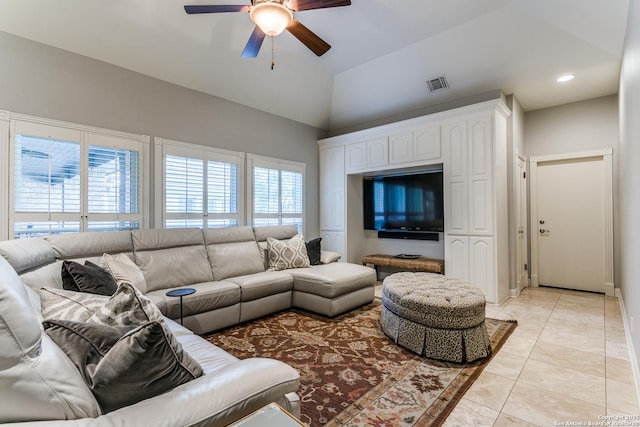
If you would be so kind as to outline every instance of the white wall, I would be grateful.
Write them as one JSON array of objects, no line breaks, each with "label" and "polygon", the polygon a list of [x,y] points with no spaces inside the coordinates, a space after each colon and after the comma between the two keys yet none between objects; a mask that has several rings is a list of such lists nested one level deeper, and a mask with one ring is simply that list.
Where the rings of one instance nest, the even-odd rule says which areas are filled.
[{"label": "white wall", "polygon": [[618,140],[618,107],[616,94],[584,101],[567,104],[555,107],[532,111],[525,113],[525,120],[524,124],[526,152],[528,157],[584,151],[613,147],[615,156]]},{"label": "white wall", "polygon": [[[619,150],[618,109],[618,99],[617,94],[525,113],[524,131],[525,151],[528,159],[533,156],[541,156],[613,148],[614,166],[613,170],[614,204],[614,219],[618,217],[617,178],[619,172],[615,162],[620,156]],[[618,222],[614,220],[614,285],[619,288],[618,280],[620,272],[620,228]]]},{"label": "white wall", "polygon": [[[165,82],[93,59],[0,32],[0,109],[20,113],[177,140],[306,163],[306,232],[309,237],[318,235],[318,154],[317,139],[327,136],[318,129],[222,99]],[[151,222],[155,216],[152,208]]]},{"label": "white wall", "polygon": [[619,90],[620,136],[618,163],[619,168],[618,181],[618,194],[620,211],[618,216],[620,232],[620,251],[618,252],[620,260],[620,272],[618,280],[625,307],[626,321],[629,326],[632,341],[631,345],[636,357],[633,362],[637,381],[638,377],[637,367],[640,363],[640,119],[640,4],[630,1],[626,38],[624,47]]}]

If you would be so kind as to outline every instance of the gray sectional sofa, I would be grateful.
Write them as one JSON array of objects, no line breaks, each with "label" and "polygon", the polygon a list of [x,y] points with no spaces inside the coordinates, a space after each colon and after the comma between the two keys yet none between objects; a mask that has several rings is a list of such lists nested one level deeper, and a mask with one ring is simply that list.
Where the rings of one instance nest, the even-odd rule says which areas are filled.
[{"label": "gray sectional sofa", "polygon": [[[0,388],[4,409],[0,409],[0,422],[14,421],[80,419],[69,422],[75,425],[224,425],[272,401],[277,402],[295,415],[299,415],[299,402],[295,392],[299,384],[299,373],[285,364],[271,359],[253,359],[239,360],[203,339],[199,335],[293,307],[297,307],[331,317],[372,301],[376,278],[374,270],[360,265],[337,262],[296,269],[269,271],[265,253],[267,237],[286,241],[297,233],[295,226],[259,227],[237,227],[220,229],[138,230],[127,232],[81,233],[0,242],[0,366]],[[38,290],[42,287],[62,288],[61,267],[63,260],[99,262],[104,253],[124,254],[138,266],[144,277],[144,289],[138,289],[155,303],[166,318],[167,324],[186,352],[199,362],[206,374],[158,396],[103,414],[80,379],[73,377],[73,367],[42,330]],[[166,296],[167,291],[187,286],[197,290],[183,299],[184,327],[171,320],[180,317],[180,299]],[[326,262],[335,260],[331,253],[324,252],[322,257]],[[32,419],[24,416],[30,411],[34,412]],[[65,368],[51,369],[59,364]]]}]

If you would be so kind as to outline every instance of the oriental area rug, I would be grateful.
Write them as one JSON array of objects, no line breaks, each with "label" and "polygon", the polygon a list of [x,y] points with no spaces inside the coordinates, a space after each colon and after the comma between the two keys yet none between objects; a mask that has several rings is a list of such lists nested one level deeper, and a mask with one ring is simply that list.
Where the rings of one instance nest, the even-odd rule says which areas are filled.
[{"label": "oriental area rug", "polygon": [[[309,426],[437,426],[443,422],[489,361],[491,357],[467,364],[456,364],[428,359],[396,345],[383,333],[379,324],[381,303],[377,298],[373,303],[332,319],[297,310],[279,313],[209,335],[207,340],[239,358],[266,357],[282,361],[299,370],[301,383],[298,393],[301,403],[301,420]],[[516,327],[515,322],[487,319],[486,324],[494,355]]]}]

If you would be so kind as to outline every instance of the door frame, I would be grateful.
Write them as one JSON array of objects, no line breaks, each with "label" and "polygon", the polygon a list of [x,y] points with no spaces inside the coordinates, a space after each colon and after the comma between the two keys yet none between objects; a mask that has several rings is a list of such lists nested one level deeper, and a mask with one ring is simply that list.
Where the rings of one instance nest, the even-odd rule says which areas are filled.
[{"label": "door frame", "polygon": [[530,204],[531,211],[530,220],[531,256],[531,286],[539,287],[539,236],[537,232],[538,204],[538,164],[552,161],[567,160],[575,160],[593,157],[602,157],[604,169],[603,198],[605,210],[605,277],[604,290],[606,296],[614,296],[613,259],[613,173],[612,148],[547,156],[530,156]]},{"label": "door frame", "polygon": [[[528,226],[528,216],[527,201],[528,185],[526,176],[527,160],[525,155],[516,150],[514,161],[514,175],[515,209],[516,260],[516,289],[511,290],[512,296],[516,297],[521,293],[523,289],[529,286],[529,270],[528,265],[529,261]],[[518,234],[521,234],[518,225],[520,212],[523,216],[522,233],[522,239],[524,240],[523,251],[520,255],[519,250]],[[519,166],[522,161],[524,175],[520,175]],[[521,269],[524,269],[524,281],[519,283],[521,276]]]}]

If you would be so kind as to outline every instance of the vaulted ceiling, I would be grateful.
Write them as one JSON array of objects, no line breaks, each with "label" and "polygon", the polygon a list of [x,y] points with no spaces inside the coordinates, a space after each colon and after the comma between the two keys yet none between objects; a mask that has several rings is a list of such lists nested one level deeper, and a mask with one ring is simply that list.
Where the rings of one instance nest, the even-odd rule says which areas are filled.
[{"label": "vaulted ceiling", "polygon": [[[254,27],[247,13],[187,15],[182,7],[186,4],[250,4],[250,0],[59,0],[3,0],[0,4],[0,30],[120,66],[121,67],[333,132],[497,89],[516,96],[526,111],[616,93],[629,0],[352,0],[352,6],[298,12],[294,16],[333,47],[323,57],[317,57],[286,31],[272,40],[276,66],[271,70],[272,42],[267,38],[257,59],[242,59],[241,53]],[[444,74],[451,88],[429,92],[426,81]],[[575,80],[560,85],[555,79],[565,73],[575,74]]]}]

